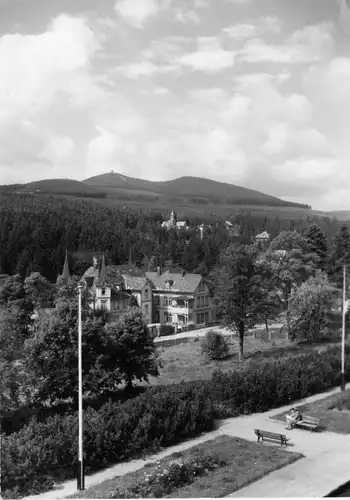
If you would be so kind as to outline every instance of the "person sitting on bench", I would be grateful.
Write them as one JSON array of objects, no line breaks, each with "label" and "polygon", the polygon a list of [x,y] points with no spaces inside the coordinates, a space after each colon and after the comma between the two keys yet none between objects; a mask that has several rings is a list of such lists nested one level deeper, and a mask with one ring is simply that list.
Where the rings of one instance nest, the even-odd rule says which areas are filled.
[{"label": "person sitting on bench", "polygon": [[299,409],[292,408],[291,411],[291,413],[286,415],[286,422],[287,426],[286,428],[290,430],[295,426],[295,423],[303,419],[300,411]]}]

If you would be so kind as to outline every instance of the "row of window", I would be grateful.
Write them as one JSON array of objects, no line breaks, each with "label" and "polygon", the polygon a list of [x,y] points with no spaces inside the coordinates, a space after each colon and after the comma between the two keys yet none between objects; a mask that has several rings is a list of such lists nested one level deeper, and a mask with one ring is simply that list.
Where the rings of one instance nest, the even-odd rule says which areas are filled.
[{"label": "row of window", "polygon": [[[204,312],[206,313],[197,314],[196,317],[196,324],[201,324],[206,323],[210,320],[209,313],[210,312]],[[164,322],[167,323],[172,323],[173,321],[173,314],[171,313],[165,312],[164,315]],[[160,315],[159,311],[155,311],[155,322],[158,323],[160,322]],[[189,313],[188,318],[188,323],[192,322],[193,320],[193,315]]]},{"label": "row of window", "polygon": [[203,296],[197,297],[197,308],[206,307],[210,306],[209,305],[209,296],[205,295],[207,296]]}]

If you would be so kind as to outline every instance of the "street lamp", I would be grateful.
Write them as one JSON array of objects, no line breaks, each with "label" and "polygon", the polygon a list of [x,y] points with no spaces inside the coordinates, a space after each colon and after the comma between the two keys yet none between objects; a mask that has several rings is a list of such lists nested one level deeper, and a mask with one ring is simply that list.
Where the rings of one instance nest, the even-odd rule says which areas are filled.
[{"label": "street lamp", "polygon": [[78,445],[78,460],[77,483],[77,490],[85,490],[84,479],[83,449],[83,412],[82,389],[82,317],[82,291],[83,287],[80,283],[78,286],[79,297],[78,306],[78,416],[79,422]]},{"label": "street lamp", "polygon": [[345,333],[346,315],[348,308],[348,302],[346,299],[346,267],[347,266],[343,265],[343,296],[342,319],[342,337],[341,360],[341,390],[345,392]]}]

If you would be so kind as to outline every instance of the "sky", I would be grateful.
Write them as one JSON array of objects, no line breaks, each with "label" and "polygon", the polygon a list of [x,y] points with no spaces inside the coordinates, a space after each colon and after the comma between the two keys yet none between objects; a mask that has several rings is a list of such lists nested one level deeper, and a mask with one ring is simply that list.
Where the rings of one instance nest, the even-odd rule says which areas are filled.
[{"label": "sky", "polygon": [[310,204],[318,210],[350,210],[350,176],[347,171],[350,158],[350,0],[0,0],[0,183],[5,184],[52,178],[73,178],[79,180],[111,171],[135,177],[159,181],[190,175],[236,184],[289,200]]}]

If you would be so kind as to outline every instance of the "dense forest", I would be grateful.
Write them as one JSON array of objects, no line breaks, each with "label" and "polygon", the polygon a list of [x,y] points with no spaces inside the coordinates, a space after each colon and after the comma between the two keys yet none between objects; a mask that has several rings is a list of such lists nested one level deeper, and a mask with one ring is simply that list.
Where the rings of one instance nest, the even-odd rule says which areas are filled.
[{"label": "dense forest", "polygon": [[[51,281],[55,281],[62,268],[65,253],[68,249],[71,268],[74,274],[80,275],[91,263],[93,252],[105,252],[108,264],[122,264],[129,261],[146,268],[171,261],[175,265],[180,265],[189,272],[200,272],[205,275],[216,263],[221,250],[231,242],[233,237],[228,232],[223,221],[218,218],[189,218],[190,229],[186,231],[165,230],[161,226],[162,221],[168,218],[168,213],[152,210],[137,210],[116,204],[108,205],[95,199],[87,199],[39,194],[1,193],[0,201],[0,271],[11,275],[19,272],[24,277],[33,272],[39,272]],[[293,221],[274,215],[259,214],[255,211],[230,217],[231,222],[238,225],[240,230],[236,240],[249,243],[259,231],[266,230],[274,237],[282,231],[290,229],[302,232],[311,222],[316,222],[322,230],[330,242],[339,229],[339,224],[335,219],[321,218],[309,216]],[[202,241],[196,226],[203,223],[209,226]]]}]

